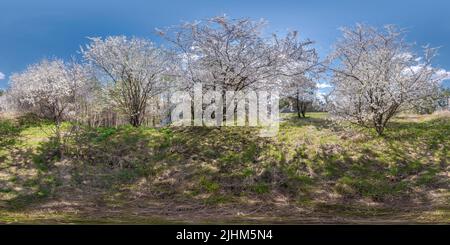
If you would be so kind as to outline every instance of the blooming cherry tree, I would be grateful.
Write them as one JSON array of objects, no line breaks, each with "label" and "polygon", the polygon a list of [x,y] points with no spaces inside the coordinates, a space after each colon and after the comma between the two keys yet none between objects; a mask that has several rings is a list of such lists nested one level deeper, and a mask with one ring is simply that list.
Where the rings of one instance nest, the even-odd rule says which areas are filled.
[{"label": "blooming cherry tree", "polygon": [[316,94],[317,88],[316,84],[313,79],[303,76],[296,76],[289,79],[284,82],[283,90],[283,95],[287,98],[295,105],[295,109],[299,118],[306,117],[306,113],[307,109],[311,106],[316,99]]},{"label": "blooming cherry tree", "polygon": [[[61,123],[75,115],[76,102],[77,97],[84,96],[79,92],[83,91],[90,80],[90,72],[85,66],[74,63],[67,63],[58,59],[52,60],[43,60],[36,64],[31,65],[24,72],[13,74],[11,78],[10,90],[8,95],[14,99],[22,110],[31,110],[39,113],[43,116],[51,119],[56,124],[55,133],[58,144],[61,143]],[[58,148],[58,154],[61,154],[61,148]]]},{"label": "blooming cherry tree", "polygon": [[317,65],[317,53],[311,46],[313,42],[309,40],[299,41],[297,32],[291,32],[284,38],[280,38],[275,35],[270,38],[263,38],[262,31],[266,21],[253,21],[249,19],[231,19],[225,16],[217,16],[201,22],[186,23],[178,27],[163,31],[159,31],[161,35],[173,43],[181,55],[180,61],[185,75],[191,83],[200,83],[213,88],[218,86],[225,90],[232,91],[240,91],[252,86],[257,87],[263,83],[270,82],[271,78],[282,75],[298,75],[306,72]]},{"label": "blooming cherry tree", "polygon": [[86,60],[90,62],[97,68],[100,81],[104,82],[106,88],[110,97],[116,104],[128,117],[130,124],[137,126],[141,125],[145,115],[148,101],[152,98],[158,95],[166,89],[167,73],[170,69],[170,60],[168,54],[163,50],[157,47],[151,42],[144,39],[134,38],[128,38],[124,36],[114,36],[103,39],[99,38],[91,38],[91,42],[82,52]]},{"label": "blooming cherry tree", "polygon": [[390,119],[398,112],[407,105],[422,101],[435,95],[440,82],[444,78],[439,70],[431,66],[432,59],[436,54],[436,49],[425,47],[423,57],[420,57],[413,52],[411,45],[405,42],[403,32],[394,26],[387,26],[381,30],[365,25],[358,25],[354,28],[342,28],[343,38],[337,42],[333,55],[334,64],[331,68],[333,74],[332,83],[334,87],[332,95],[333,102],[331,106],[331,112],[335,117],[353,122],[368,127],[374,127],[379,135],[381,135]]},{"label": "blooming cherry tree", "polygon": [[36,64],[31,65],[24,72],[13,74],[10,79],[11,83],[10,93],[22,107],[33,108],[46,117],[51,118],[58,126],[64,118],[71,113],[74,107],[75,98],[80,95],[77,93],[86,85],[89,80],[89,72],[84,66],[73,63],[68,64],[61,60],[57,59],[53,60],[43,60]]},{"label": "blooming cherry tree", "polygon": [[[159,34],[174,44],[175,51],[180,54],[179,64],[180,78],[184,80],[184,88],[191,92],[195,84],[202,84],[206,90],[215,90],[221,92],[224,101],[226,91],[244,92],[249,89],[258,90],[263,89],[267,90],[279,88],[279,82],[285,81],[282,77],[303,75],[318,66],[318,61],[315,49],[311,47],[313,42],[309,40],[300,41],[297,32],[291,32],[283,38],[273,35],[265,38],[262,33],[265,24],[263,20],[255,21],[248,19],[231,19],[225,16],[217,16],[204,21],[188,23],[165,30],[159,30]],[[224,108],[228,102],[223,104]]]}]

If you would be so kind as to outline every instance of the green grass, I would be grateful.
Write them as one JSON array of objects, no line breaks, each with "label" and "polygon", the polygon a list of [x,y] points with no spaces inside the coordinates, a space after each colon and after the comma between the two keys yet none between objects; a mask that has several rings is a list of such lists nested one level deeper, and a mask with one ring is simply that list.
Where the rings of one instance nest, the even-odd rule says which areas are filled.
[{"label": "green grass", "polygon": [[[307,118],[298,119],[295,114],[285,114],[278,135],[272,138],[259,138],[259,129],[250,127],[210,128],[195,127],[135,128],[128,126],[113,128],[82,128],[66,140],[63,160],[53,154],[54,143],[51,139],[53,127],[50,123],[33,119],[12,121],[0,120],[1,145],[0,156],[0,207],[17,212],[38,206],[56,197],[71,200],[76,196],[71,192],[83,189],[82,200],[91,200],[98,205],[114,206],[125,210],[130,206],[140,206],[139,202],[156,201],[175,203],[199,203],[211,207],[227,205],[246,207],[252,203],[263,203],[268,206],[279,205],[279,200],[320,213],[324,203],[348,211],[342,212],[336,211],[336,215],[360,216],[369,207],[375,216],[384,214],[383,210],[372,206],[389,208],[393,214],[407,207],[417,210],[432,206],[441,211],[426,210],[432,218],[413,216],[420,220],[449,221],[447,210],[449,206],[449,186],[448,169],[450,138],[450,117],[445,115],[401,115],[391,121],[384,137],[378,137],[374,131],[330,121],[326,113],[309,113]],[[70,164],[62,169],[58,164],[64,160]],[[68,131],[71,125],[65,122],[63,129]],[[62,175],[70,175],[69,180],[64,180]]]}]

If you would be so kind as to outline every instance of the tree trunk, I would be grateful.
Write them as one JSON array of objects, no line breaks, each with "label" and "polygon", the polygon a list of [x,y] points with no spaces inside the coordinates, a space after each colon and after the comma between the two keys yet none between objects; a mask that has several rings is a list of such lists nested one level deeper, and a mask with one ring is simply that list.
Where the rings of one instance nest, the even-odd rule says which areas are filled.
[{"label": "tree trunk", "polygon": [[56,150],[55,154],[56,154],[58,158],[62,158],[63,156],[62,136],[61,129],[61,120],[58,119],[60,118],[56,118],[55,121],[55,136]]},{"label": "tree trunk", "polygon": [[383,135],[384,127],[380,126],[377,126],[376,129],[376,133],[377,131],[378,136],[382,136]]},{"label": "tree trunk", "polygon": [[131,115],[129,119],[130,124],[134,127],[139,127],[141,124],[140,116],[139,113],[134,113],[136,114]]},{"label": "tree trunk", "polygon": [[299,93],[297,90],[296,97],[296,106],[297,114],[298,118],[301,118],[301,113],[300,104],[299,97]]},{"label": "tree trunk", "polygon": [[383,116],[381,115],[374,117],[374,126],[376,131],[379,136],[382,136],[383,134],[384,129],[385,127],[385,123],[383,123]]}]

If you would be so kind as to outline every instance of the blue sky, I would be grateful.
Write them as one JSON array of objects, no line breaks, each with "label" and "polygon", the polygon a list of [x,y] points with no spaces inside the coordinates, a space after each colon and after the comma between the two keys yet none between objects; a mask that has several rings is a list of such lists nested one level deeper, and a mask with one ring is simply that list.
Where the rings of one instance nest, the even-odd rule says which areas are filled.
[{"label": "blue sky", "polygon": [[178,24],[182,21],[191,21],[222,14],[226,14],[233,18],[248,17],[257,19],[264,18],[269,22],[268,31],[283,32],[294,29],[299,30],[302,35],[316,41],[316,47],[323,57],[329,52],[332,44],[339,36],[338,27],[352,25],[358,22],[379,26],[386,24],[395,24],[408,29],[407,40],[422,45],[441,46],[440,54],[434,65],[450,71],[450,1],[441,0],[421,1],[395,1],[391,0],[365,1],[348,0],[334,1],[278,1],[194,0],[168,0],[164,1],[124,0],[39,0],[0,0],[0,88],[7,86],[8,78],[12,73],[25,69],[27,65],[38,61],[43,58],[59,57],[66,59],[76,54],[80,46],[86,44],[88,36],[127,35],[150,38],[156,42],[163,41],[153,34],[156,27],[165,27]]}]

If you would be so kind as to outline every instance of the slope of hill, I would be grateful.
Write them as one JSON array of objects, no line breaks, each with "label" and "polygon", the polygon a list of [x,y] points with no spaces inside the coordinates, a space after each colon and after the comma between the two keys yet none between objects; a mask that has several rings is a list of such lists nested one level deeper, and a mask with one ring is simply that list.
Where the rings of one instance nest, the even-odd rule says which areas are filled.
[{"label": "slope of hill", "polygon": [[169,127],[156,129],[124,127],[114,128],[82,128],[64,124],[66,134],[62,157],[55,153],[55,144],[52,138],[52,125],[32,118],[2,119],[0,123],[0,223],[170,223],[174,222],[215,223],[370,223],[422,222],[450,223],[450,184],[449,177],[450,115],[442,113],[424,116],[414,115],[400,115],[392,122],[384,137],[379,137],[372,131],[349,125],[340,125],[328,120],[326,113],[311,113],[309,118],[299,119],[290,114],[285,117],[276,138],[259,138],[257,128],[241,127],[208,128],[204,127],[181,128]]}]

